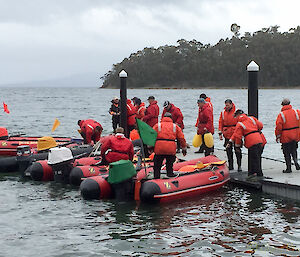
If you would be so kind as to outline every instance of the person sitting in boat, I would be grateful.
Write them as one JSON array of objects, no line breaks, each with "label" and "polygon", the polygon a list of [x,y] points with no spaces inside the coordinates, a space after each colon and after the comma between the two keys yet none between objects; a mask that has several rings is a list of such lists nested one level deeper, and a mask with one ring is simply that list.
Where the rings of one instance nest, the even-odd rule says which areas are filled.
[{"label": "person sitting in boat", "polygon": [[133,98],[132,99],[132,100],[136,109],[136,118],[141,119],[145,116],[145,110],[146,112],[145,104],[141,102],[141,99],[136,97],[135,97]]},{"label": "person sitting in boat", "polygon": [[78,124],[80,127],[80,133],[84,140],[85,145],[86,144],[97,143],[100,139],[103,128],[101,125],[101,124],[94,120],[90,119],[86,120],[78,120]]},{"label": "person sitting in boat", "polygon": [[173,122],[171,113],[166,112],[163,117],[161,121],[156,124],[153,128],[157,133],[157,137],[154,149],[155,156],[154,157],[154,179],[160,179],[160,173],[162,165],[164,159],[166,159],[166,168],[168,177],[174,177],[175,175],[173,172],[173,164],[176,159],[176,139],[179,141],[181,146],[183,155],[185,156],[187,152],[187,147],[185,138],[183,133],[180,127]]},{"label": "person sitting in boat", "polygon": [[113,132],[115,132],[115,130],[120,124],[120,112],[119,99],[118,97],[114,97],[111,102],[112,102],[112,104],[109,110],[109,114],[112,115],[112,122]]},{"label": "person sitting in boat", "polygon": [[134,150],[133,145],[131,141],[125,137],[124,133],[124,129],[122,127],[118,127],[117,129],[116,127],[116,134],[112,136],[111,136],[104,142],[103,143],[101,147],[101,155],[102,159],[101,164],[106,165],[110,163],[115,162],[121,160],[133,160],[134,152]]}]

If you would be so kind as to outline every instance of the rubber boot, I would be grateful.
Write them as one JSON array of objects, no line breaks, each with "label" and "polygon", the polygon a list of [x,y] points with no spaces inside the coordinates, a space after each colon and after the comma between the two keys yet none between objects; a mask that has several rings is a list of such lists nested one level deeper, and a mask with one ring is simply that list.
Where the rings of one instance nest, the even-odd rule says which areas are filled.
[{"label": "rubber boot", "polygon": [[298,162],[297,152],[297,148],[295,152],[294,150],[292,153],[292,157],[296,168],[296,170],[300,170],[300,166]]},{"label": "rubber boot", "polygon": [[233,164],[233,155],[232,148],[227,148],[226,151],[228,160],[229,170],[233,170],[234,169]]},{"label": "rubber boot", "polygon": [[284,156],[287,168],[285,169],[287,170],[283,170],[283,173],[290,173],[292,172],[291,167],[291,159],[290,154],[285,153]]},{"label": "rubber boot", "polygon": [[242,171],[241,164],[242,160],[242,156],[241,152],[235,152],[237,161],[238,168],[238,172],[241,172]]}]

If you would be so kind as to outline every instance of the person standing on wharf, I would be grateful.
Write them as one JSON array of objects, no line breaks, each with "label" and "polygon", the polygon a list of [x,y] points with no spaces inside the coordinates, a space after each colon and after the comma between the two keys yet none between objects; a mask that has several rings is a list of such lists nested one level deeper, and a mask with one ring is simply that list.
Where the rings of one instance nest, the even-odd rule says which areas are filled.
[{"label": "person standing on wharf", "polygon": [[290,99],[284,98],[281,104],[282,105],[281,112],[277,115],[275,133],[277,143],[282,143],[282,149],[286,164],[286,170],[283,170],[283,173],[292,173],[291,166],[291,157],[293,158],[296,168],[296,170],[300,170],[300,167],[298,163],[297,154],[298,143],[300,139],[300,127],[299,129],[300,121],[300,111],[293,109],[290,103]]}]

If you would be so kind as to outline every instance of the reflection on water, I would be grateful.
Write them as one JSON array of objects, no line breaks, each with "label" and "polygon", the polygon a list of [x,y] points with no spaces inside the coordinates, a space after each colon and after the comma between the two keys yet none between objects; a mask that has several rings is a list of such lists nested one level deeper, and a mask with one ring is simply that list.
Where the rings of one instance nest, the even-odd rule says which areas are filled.
[{"label": "reflection on water", "polygon": [[[133,202],[127,203],[119,203],[113,200],[99,201],[86,201],[81,199],[78,189],[57,184],[26,181],[13,174],[0,174],[0,256],[123,256],[300,256],[300,204],[273,198],[258,192],[228,187],[214,193],[191,199],[158,205],[137,204]],[[81,117],[99,119],[105,129],[103,133],[109,133],[111,129],[111,120],[107,113],[111,98],[119,93],[119,90],[72,89],[20,89],[17,96],[14,89],[3,89],[2,94],[12,113],[5,116],[5,123],[10,131],[21,131],[31,135],[49,135],[54,119],[58,118],[61,123],[54,135],[61,136],[71,135],[76,137],[77,121]],[[293,103],[297,103],[300,93],[295,90],[262,90],[260,94],[260,118],[265,124],[264,131],[269,142],[264,153],[267,157],[282,158],[282,154],[274,139],[274,124],[282,97],[290,97]],[[161,105],[164,100],[170,100],[181,108],[185,116],[185,133],[189,142],[195,133],[194,125],[197,113],[196,99],[203,90],[128,90],[128,97],[138,96],[144,101],[148,95],[155,95]],[[204,90],[213,99],[216,125],[219,113],[222,109],[225,98],[232,98],[239,107],[246,109],[247,97],[245,90],[211,90]],[[220,142],[216,140],[217,146],[222,147]],[[36,108],[32,108],[33,102]]]}]

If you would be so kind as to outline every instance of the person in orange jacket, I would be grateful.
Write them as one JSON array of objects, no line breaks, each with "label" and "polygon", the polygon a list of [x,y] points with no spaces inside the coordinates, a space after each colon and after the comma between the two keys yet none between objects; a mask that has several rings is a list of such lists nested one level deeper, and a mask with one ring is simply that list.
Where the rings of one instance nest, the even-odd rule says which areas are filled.
[{"label": "person in orange jacket", "polygon": [[101,155],[102,159],[101,164],[107,164],[121,160],[133,160],[134,152],[134,150],[132,142],[124,136],[124,129],[120,127],[116,128],[116,134],[112,136],[111,136],[106,140],[103,143],[101,147]]},{"label": "person in orange jacket", "polygon": [[129,134],[131,130],[135,129],[135,125],[136,121],[135,119],[136,115],[136,109],[133,105],[130,99],[127,99],[127,122],[128,134]]},{"label": "person in orange jacket", "polygon": [[[221,140],[225,139],[224,146],[225,148],[234,132],[237,122],[237,117],[234,117],[235,109],[236,109],[234,104],[231,99],[226,99],[225,101],[225,105],[224,109],[221,113],[219,119],[219,139]],[[233,148],[231,144],[230,147],[226,148],[226,152],[228,160],[229,167],[229,171],[234,169],[233,160]],[[238,167],[238,172],[242,171],[241,167],[241,163],[242,157],[241,148],[238,148],[234,146],[235,153],[237,161]]]},{"label": "person in orange jacket", "polygon": [[92,142],[95,143],[99,141],[102,133],[103,129],[102,125],[96,121],[92,119],[87,119],[89,120],[78,120],[78,124],[80,128],[81,132],[80,133],[84,140],[84,143],[87,144],[91,144]]},{"label": "person in orange jacket", "polygon": [[[180,109],[173,104],[168,101],[165,101],[163,107],[164,107],[162,115],[162,119],[167,111],[168,112],[171,113],[173,122],[179,126],[182,130],[184,129],[183,116],[183,115]],[[180,144],[178,140],[177,143],[177,153],[180,153]]]},{"label": "person in orange jacket", "polygon": [[300,129],[299,127],[300,123],[299,118],[300,120],[300,111],[293,109],[290,103],[290,99],[284,98],[281,104],[282,106],[281,111],[277,117],[276,122],[275,134],[277,144],[278,142],[282,143],[282,149],[286,164],[286,170],[283,170],[283,173],[292,173],[291,166],[291,157],[293,158],[296,168],[296,170],[300,170],[300,165],[299,167],[297,153],[298,143],[300,139]]},{"label": "person in orange jacket", "polygon": [[155,156],[154,157],[154,179],[160,179],[160,173],[162,165],[164,159],[166,159],[166,168],[168,177],[174,177],[175,175],[173,172],[173,164],[176,159],[176,139],[179,140],[182,150],[183,155],[185,156],[187,152],[187,148],[186,141],[182,132],[179,126],[174,123],[173,122],[171,113],[166,113],[163,119],[155,125],[154,125],[153,129],[157,132],[157,137],[154,149]]},{"label": "person in orange jacket", "polygon": [[134,104],[134,106],[136,109],[136,118],[140,119],[142,120],[145,115],[146,107],[145,109],[145,104],[141,102],[141,99],[136,97],[135,96],[132,100]]},{"label": "person in orange jacket", "polygon": [[[202,98],[204,99],[207,104],[208,102],[208,106],[212,109],[211,110],[213,114],[213,106],[211,102],[211,98],[210,97],[206,97],[208,96],[204,93],[202,93],[201,95],[200,93],[199,99]],[[205,145],[203,144],[202,144],[199,149],[199,150],[194,153],[203,153],[205,149]],[[196,127],[198,127],[198,125],[199,119],[198,121],[199,116],[198,116],[195,126]],[[213,121],[213,115],[212,117],[212,123]]]},{"label": "person in orange jacket", "polygon": [[149,106],[146,108],[145,115],[142,120],[148,124],[148,125],[152,127],[156,124],[158,123],[159,110],[159,106],[157,105],[157,101],[156,101],[154,96],[149,96],[148,98]]},{"label": "person in orange jacket", "polygon": [[258,120],[255,117],[246,115],[242,110],[238,109],[235,113],[234,116],[238,118],[238,122],[235,129],[233,134],[230,139],[226,147],[231,147],[230,145],[234,143],[236,147],[242,147],[242,139],[244,136],[244,145],[248,150],[249,158],[249,162],[248,179],[251,179],[255,177],[262,177],[263,175],[261,164],[261,157],[266,140],[262,132],[263,124]]},{"label": "person in orange jacket", "polygon": [[[199,98],[197,102],[199,107],[198,120],[197,133],[198,135],[202,135],[202,142],[204,142],[204,134],[209,133],[214,134],[213,115],[212,110],[209,104],[202,98]],[[203,143],[203,147],[205,156],[207,156],[213,153],[214,151],[214,146],[210,148],[206,147]],[[199,151],[195,152],[198,153]]]}]

